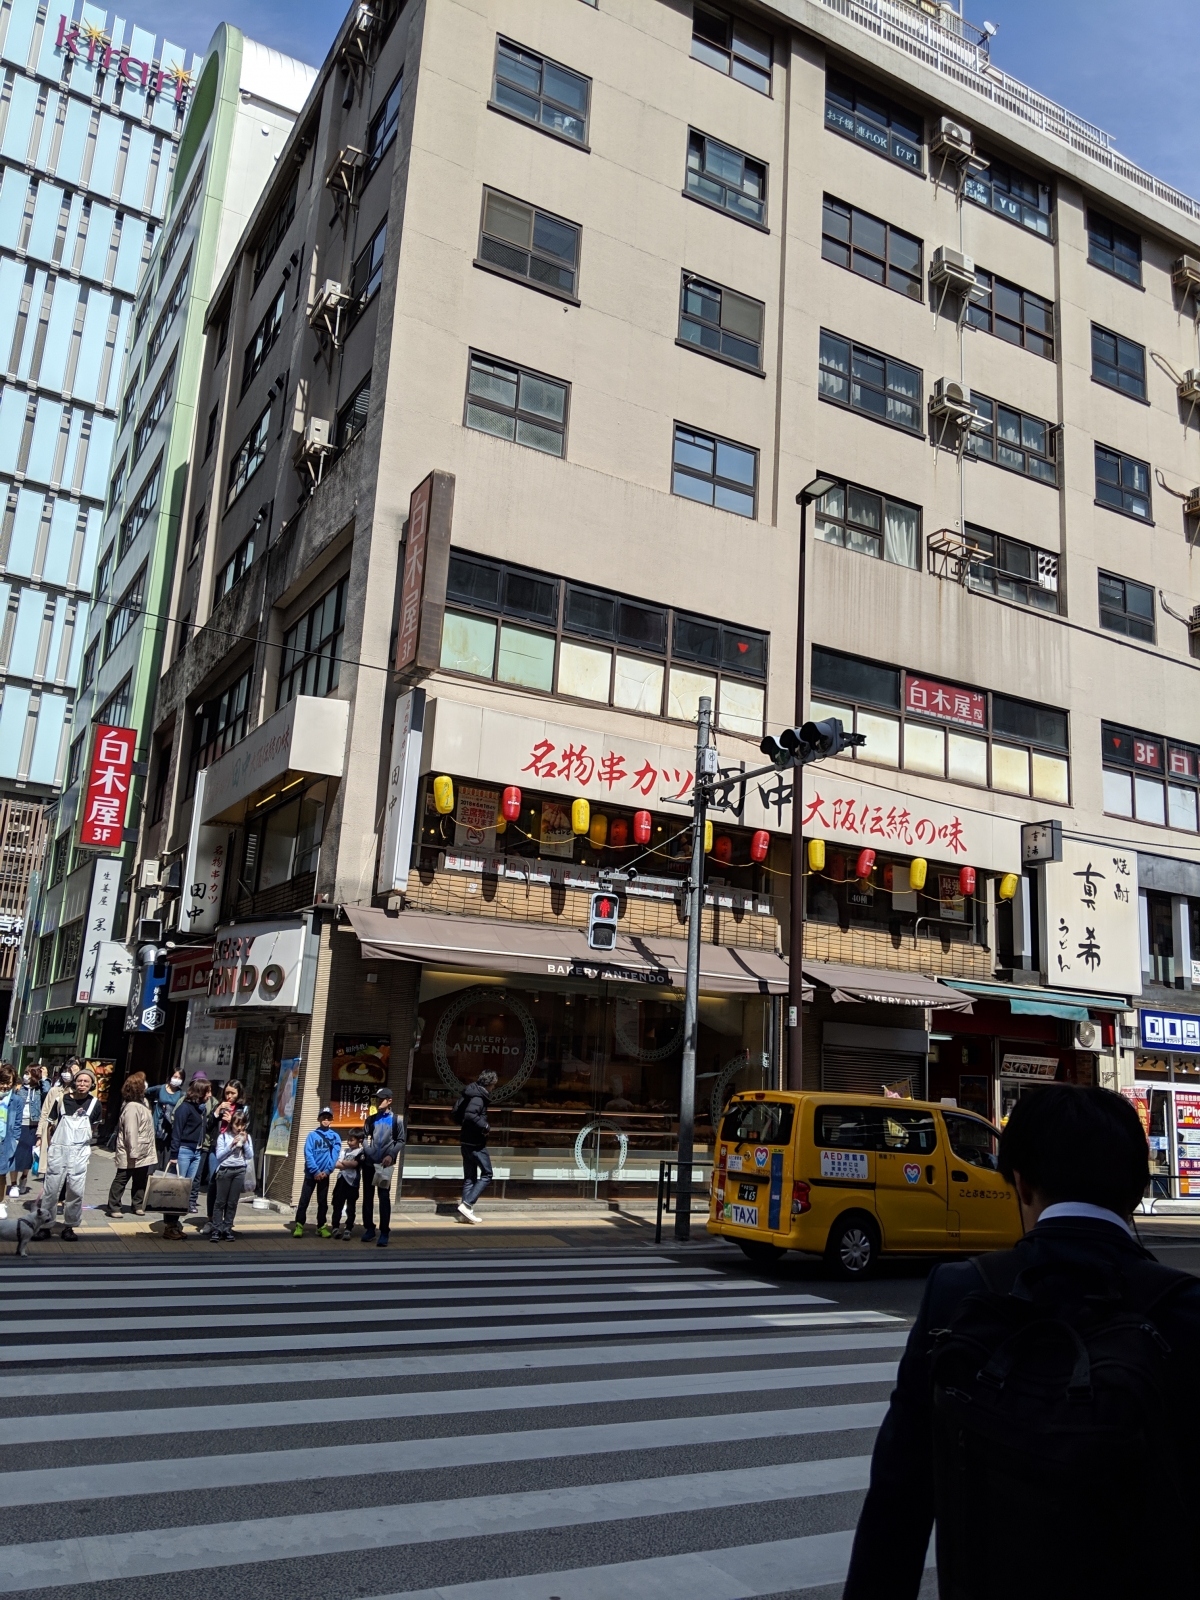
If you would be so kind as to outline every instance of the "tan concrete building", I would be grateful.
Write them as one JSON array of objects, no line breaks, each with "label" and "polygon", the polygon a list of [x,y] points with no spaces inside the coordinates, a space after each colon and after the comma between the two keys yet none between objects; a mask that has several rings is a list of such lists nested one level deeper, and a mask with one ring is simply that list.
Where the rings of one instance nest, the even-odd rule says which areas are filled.
[{"label": "tan concrete building", "polygon": [[[460,1085],[489,1063],[501,1073],[492,1146],[502,1192],[589,1192],[652,1180],[676,1137],[684,878],[698,696],[712,697],[722,769],[761,766],[760,738],[793,722],[800,490],[828,480],[807,514],[809,708],[865,735],[860,751],[804,772],[808,891],[804,1081],[833,1090],[903,1084],[999,1117],[1038,1078],[1140,1082],[1164,1143],[1193,1052],[1133,1049],[1129,1024],[1145,977],[1172,1014],[1193,1014],[1191,944],[1200,894],[1194,575],[1200,207],[1118,157],[1104,134],[1004,75],[981,31],[946,8],[893,0],[789,0],[741,6],[672,0],[412,0],[349,16],[213,300],[142,837],[146,916],[163,915],[170,940],[215,952],[211,994],[201,958],[177,987],[191,1022],[171,1021],[189,1065],[232,1058],[266,1134],[283,1060],[295,1126],[276,1125],[280,1194],[321,1102],[350,1122],[384,1078],[409,1105],[409,1189],[449,1194],[458,1158],[450,1110]],[[730,1087],[778,1083],[784,1069],[790,774],[715,816],[701,1001],[699,1145]],[[613,957],[590,956],[584,929],[600,871],[635,864]]]}]

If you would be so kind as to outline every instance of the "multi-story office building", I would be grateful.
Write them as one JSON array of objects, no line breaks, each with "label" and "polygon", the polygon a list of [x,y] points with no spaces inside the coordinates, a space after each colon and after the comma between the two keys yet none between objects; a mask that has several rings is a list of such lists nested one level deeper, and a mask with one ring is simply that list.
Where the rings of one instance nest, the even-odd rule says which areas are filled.
[{"label": "multi-story office building", "polygon": [[[507,1185],[646,1180],[674,1141],[681,1041],[682,881],[699,697],[711,699],[722,769],[759,766],[759,740],[793,722],[801,491],[808,535],[807,708],[865,736],[863,747],[804,772],[806,1046],[792,1082],[927,1092],[1000,1117],[1031,1081],[1132,1078],[1125,1025],[1152,960],[1180,985],[1174,1009],[1194,1012],[1189,942],[1200,851],[1200,736],[1193,637],[1200,207],[1118,156],[1103,133],[1005,75],[982,32],[947,9],[890,0],[777,0],[770,4],[489,0],[471,11],[431,0],[350,16],[212,301],[184,523],[203,532],[178,544],[172,626],[157,704],[143,857],[183,891],[147,890],[141,905],[214,945],[212,992],[192,1001],[188,1051],[222,1027],[264,1123],[275,1098],[281,1185],[323,1100],[349,1121],[384,1077],[409,1101],[408,1184],[453,1178],[457,1088],[485,1064],[500,1070],[492,1141]],[[700,985],[699,1145],[728,1090],[784,1077],[792,782],[787,773],[734,792],[714,820]],[[600,870],[635,864],[612,957],[590,954],[583,929]],[[1160,1068],[1177,1103],[1183,1055]]]},{"label": "multi-story office building", "polygon": [[[120,1049],[121,1019],[92,994],[97,938],[88,939],[85,921],[97,867],[97,849],[78,846],[85,812],[81,800],[97,724],[134,728],[143,739],[136,757],[148,757],[147,729],[158,679],[186,485],[209,295],[274,167],[315,75],[313,69],[245,38],[237,29],[223,23],[214,35],[199,69],[166,200],[166,225],[140,281],[120,383],[120,408],[105,438],[116,438],[106,470],[106,507],[91,549],[99,552],[91,614],[80,616],[77,695],[61,799],[53,809],[41,898],[29,944],[30,992],[19,1036],[31,1048],[51,1038],[62,1048],[92,1054]],[[101,867],[127,853],[117,824]],[[144,784],[144,770],[131,784],[135,806]],[[195,543],[203,531],[194,518],[186,538]],[[112,1037],[100,1041],[105,1022]]]}]

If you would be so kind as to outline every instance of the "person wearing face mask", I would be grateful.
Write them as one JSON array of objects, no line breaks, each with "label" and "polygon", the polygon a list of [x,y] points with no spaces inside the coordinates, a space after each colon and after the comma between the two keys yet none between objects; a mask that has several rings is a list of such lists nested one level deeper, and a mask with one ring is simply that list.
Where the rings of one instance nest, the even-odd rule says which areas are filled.
[{"label": "person wearing face mask", "polygon": [[9,1197],[18,1198],[29,1192],[29,1180],[41,1111],[46,1091],[42,1068],[34,1064],[22,1074],[22,1087],[25,1092],[25,1101],[21,1115],[17,1147],[11,1163]]},{"label": "person wearing face mask", "polygon": [[182,1069],[176,1068],[166,1083],[158,1085],[148,1093],[147,1099],[152,1111],[159,1170],[165,1170],[171,1147],[173,1126],[176,1109],[184,1097],[184,1077]]},{"label": "person wearing face mask", "polygon": [[44,1178],[49,1149],[51,1120],[61,1107],[64,1096],[70,1093],[75,1074],[75,1067],[69,1062],[62,1065],[53,1076],[43,1100],[37,1128],[36,1141],[38,1152],[37,1166],[39,1175]]},{"label": "person wearing face mask", "polygon": [[51,1110],[48,1120],[49,1140],[45,1182],[35,1213],[39,1239],[49,1238],[60,1194],[64,1200],[62,1239],[69,1242],[77,1238],[75,1229],[82,1219],[84,1189],[91,1150],[97,1139],[104,1109],[95,1094],[95,1076],[90,1070],[82,1068],[74,1076],[70,1089]]}]

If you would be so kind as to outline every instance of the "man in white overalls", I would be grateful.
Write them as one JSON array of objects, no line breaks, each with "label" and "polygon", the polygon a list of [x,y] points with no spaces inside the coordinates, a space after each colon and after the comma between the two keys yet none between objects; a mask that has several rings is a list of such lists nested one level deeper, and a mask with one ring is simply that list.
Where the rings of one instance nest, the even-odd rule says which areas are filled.
[{"label": "man in white overalls", "polygon": [[89,1069],[83,1068],[76,1073],[71,1086],[51,1112],[48,1129],[49,1143],[44,1185],[35,1213],[39,1239],[49,1238],[60,1195],[65,1197],[61,1238],[70,1242],[78,1237],[74,1229],[81,1222],[86,1176],[91,1150],[97,1139],[103,1113],[100,1101],[94,1094],[95,1080]]}]

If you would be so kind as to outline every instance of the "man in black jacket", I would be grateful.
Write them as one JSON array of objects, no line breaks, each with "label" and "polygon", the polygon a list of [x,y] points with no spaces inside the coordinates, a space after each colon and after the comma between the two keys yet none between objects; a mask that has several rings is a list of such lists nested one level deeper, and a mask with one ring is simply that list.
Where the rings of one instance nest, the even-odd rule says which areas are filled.
[{"label": "man in black jacket", "polygon": [[[1019,1269],[1036,1297],[1039,1285],[1072,1279],[1129,1286],[1146,1277],[1151,1258],[1134,1235],[1129,1221],[1148,1183],[1147,1142],[1133,1105],[1107,1090],[1049,1086],[1019,1101],[1000,1140],[998,1169],[1016,1189],[1026,1234],[1011,1254],[984,1258],[983,1270],[1005,1281]],[[1129,1494],[1146,1487],[1170,1523],[1169,1502],[1184,1467],[1183,1455],[1200,1419],[1193,1380],[1200,1354],[1200,1282],[1152,1268],[1168,1285],[1151,1309],[1154,1347],[1165,1357],[1165,1390],[1175,1396],[1171,1415],[1145,1415],[1144,1428],[1153,1459],[1148,1484],[1138,1484],[1137,1463],[1120,1458],[1102,1462],[1118,1509],[1093,1503],[1082,1518],[1064,1511],[1071,1484],[1050,1493],[1050,1540],[996,1506],[994,1537],[975,1552],[975,1577],[939,1570],[940,1595],[959,1600],[1010,1593],[1014,1600],[1044,1600],[1048,1566],[1086,1566],[1078,1557],[1121,1522],[1145,1554],[1145,1589],[1115,1588],[1080,1577],[1078,1589],[1055,1582],[1054,1600],[1139,1600],[1139,1594],[1188,1592],[1182,1562],[1189,1541],[1168,1534],[1160,1540],[1139,1519]],[[935,1511],[934,1367],[945,1333],[985,1289],[980,1267],[966,1262],[940,1266],[931,1274],[874,1450],[869,1491],[860,1517],[842,1600],[915,1600],[920,1588]],[[960,1488],[968,1503],[1004,1456],[999,1442],[968,1456]],[[954,1530],[939,1525],[939,1554],[954,1546]],[[996,1574],[1017,1572],[1016,1586]]]},{"label": "man in black jacket", "polygon": [[498,1081],[495,1071],[485,1070],[479,1074],[475,1082],[466,1087],[456,1107],[456,1114],[460,1114],[460,1143],[464,1176],[462,1199],[456,1210],[466,1223],[476,1224],[482,1221],[473,1208],[475,1202],[492,1181],[493,1169],[486,1145],[490,1129],[487,1114],[491,1091]]}]

